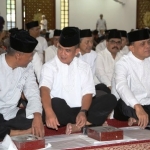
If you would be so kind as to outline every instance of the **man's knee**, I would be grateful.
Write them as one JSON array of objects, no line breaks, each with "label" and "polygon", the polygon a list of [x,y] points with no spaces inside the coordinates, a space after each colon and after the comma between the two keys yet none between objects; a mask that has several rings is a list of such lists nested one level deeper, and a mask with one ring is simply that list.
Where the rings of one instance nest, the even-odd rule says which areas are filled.
[{"label": "man's knee", "polygon": [[107,106],[112,108],[112,109],[116,107],[117,103],[117,101],[116,97],[112,94],[105,94],[107,95],[103,95],[103,99],[104,103],[106,103]]},{"label": "man's knee", "polygon": [[116,106],[117,105],[117,101],[116,97],[112,94],[107,94],[108,98],[109,99],[111,104]]}]

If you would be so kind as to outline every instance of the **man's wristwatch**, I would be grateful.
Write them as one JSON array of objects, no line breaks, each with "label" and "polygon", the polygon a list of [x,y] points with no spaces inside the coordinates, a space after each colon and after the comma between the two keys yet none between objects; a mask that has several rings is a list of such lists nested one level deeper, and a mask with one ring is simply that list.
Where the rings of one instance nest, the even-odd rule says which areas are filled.
[{"label": "man's wristwatch", "polygon": [[88,110],[84,109],[81,109],[80,112],[83,112],[87,115]]}]

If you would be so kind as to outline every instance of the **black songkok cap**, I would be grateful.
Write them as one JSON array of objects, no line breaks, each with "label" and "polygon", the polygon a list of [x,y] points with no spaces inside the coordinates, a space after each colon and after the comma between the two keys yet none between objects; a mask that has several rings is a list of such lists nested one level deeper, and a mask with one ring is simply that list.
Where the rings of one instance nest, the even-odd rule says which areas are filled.
[{"label": "black songkok cap", "polygon": [[84,30],[80,30],[80,38],[88,37],[92,37],[92,33],[90,29],[82,29]]},{"label": "black songkok cap", "polygon": [[150,34],[148,29],[143,29],[141,30],[136,30],[128,33],[128,37],[129,43],[131,43],[137,41],[148,39],[150,38]]},{"label": "black songkok cap", "polygon": [[61,30],[55,29],[54,31],[54,35],[52,36],[60,36],[61,32]]},{"label": "black songkok cap", "polygon": [[97,35],[98,34],[98,30],[94,30],[92,33],[93,35]]},{"label": "black songkok cap", "polygon": [[9,33],[13,34],[14,33],[18,31],[18,28],[11,28],[9,31]]},{"label": "black songkok cap", "polygon": [[127,39],[128,35],[127,37],[127,32],[124,30],[119,30],[121,34],[121,37],[126,37]]},{"label": "black songkok cap", "polygon": [[109,32],[108,35],[107,40],[111,39],[112,38],[117,38],[121,39],[121,35],[119,31],[117,30],[113,30]]},{"label": "black songkok cap", "polygon": [[60,36],[59,43],[64,47],[71,47],[76,45],[79,44],[80,40],[80,33],[78,28],[74,27],[67,27],[63,28],[63,29]]},{"label": "black songkok cap", "polygon": [[38,41],[34,38],[31,36],[30,36],[28,32],[24,30],[19,30],[14,33],[10,35],[10,47],[14,49],[15,50],[26,53],[30,53],[33,52],[33,51],[38,43]]},{"label": "black songkok cap", "polygon": [[28,23],[26,23],[26,27],[28,30],[34,27],[40,26],[39,25],[38,21],[32,21]]},{"label": "black songkok cap", "polygon": [[111,31],[116,31],[118,29],[108,29],[110,30],[105,30],[105,34],[107,34]]}]

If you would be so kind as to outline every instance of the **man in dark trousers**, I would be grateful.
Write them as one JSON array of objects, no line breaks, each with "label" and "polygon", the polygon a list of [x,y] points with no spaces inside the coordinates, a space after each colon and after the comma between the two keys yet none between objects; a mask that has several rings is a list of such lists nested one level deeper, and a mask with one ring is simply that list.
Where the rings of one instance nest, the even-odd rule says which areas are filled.
[{"label": "man in dark trousers", "polygon": [[[30,63],[32,59],[33,55],[33,51],[38,42],[37,40],[29,35],[27,31],[22,30],[18,30],[17,32],[10,35],[10,46],[7,50],[7,54],[1,54],[0,57],[0,113],[0,139],[4,138],[5,135],[8,134],[11,136],[26,134],[34,134],[37,136],[44,137],[44,129],[41,116],[42,111],[42,107],[41,100],[38,87],[34,73],[33,67],[31,63]],[[27,105],[25,109],[21,109],[17,107],[19,101],[21,97],[22,91],[28,101]]]},{"label": "man in dark trousers", "polygon": [[116,105],[117,102],[115,97],[111,94],[102,95],[101,97],[92,98],[95,94],[95,89],[94,82],[91,69],[89,65],[76,57],[80,50],[78,46],[80,39],[79,29],[74,27],[67,27],[62,30],[59,41],[57,55],[52,60],[45,63],[42,69],[40,83],[40,87],[41,95],[43,106],[45,113],[45,121],[47,126],[57,130],[59,125],[63,126],[67,125],[66,130],[66,134],[72,133],[76,131],[80,131],[83,126],[88,125],[102,125],[105,121],[110,113]]}]

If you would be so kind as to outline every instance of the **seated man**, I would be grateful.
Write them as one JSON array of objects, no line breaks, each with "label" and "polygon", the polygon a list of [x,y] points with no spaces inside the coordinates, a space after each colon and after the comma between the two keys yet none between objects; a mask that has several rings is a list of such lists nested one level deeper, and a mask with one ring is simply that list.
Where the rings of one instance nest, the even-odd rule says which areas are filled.
[{"label": "seated man", "polygon": [[127,47],[128,43],[128,36],[126,31],[124,30],[119,30],[121,34],[121,41],[122,39],[121,50],[120,51],[121,55],[125,55],[128,54],[129,50],[128,45]]},{"label": "seated man", "polygon": [[122,55],[119,52],[121,48],[121,36],[120,32],[116,30],[113,30],[109,32],[106,43],[106,48],[104,50],[97,53],[98,54],[96,60],[96,76],[99,82],[96,86],[96,90],[102,90],[106,92],[107,93],[111,93],[111,82],[114,70],[114,66],[116,62],[120,59]]},{"label": "seated man", "polygon": [[80,30],[80,41],[79,45],[80,51],[78,55],[78,58],[82,60],[90,65],[92,72],[94,78],[95,75],[95,63],[97,55],[97,53],[96,52],[92,50],[93,43],[93,39],[91,30],[89,29],[82,29],[84,30]]},{"label": "seated man", "polygon": [[143,128],[145,128],[149,122],[150,120],[150,83],[149,79],[150,73],[150,38],[149,31],[146,29],[142,29],[144,30],[139,30],[128,33],[129,43],[130,47],[129,45],[130,52],[126,55],[125,55],[116,63],[115,67],[115,71],[114,78],[112,86],[112,93],[119,99],[116,109],[115,107],[114,116],[115,118],[121,120],[130,118],[129,121],[129,125],[131,125],[135,122],[138,121],[138,125]]},{"label": "seated man", "polygon": [[116,29],[108,29],[110,30],[105,30],[105,35],[104,35],[100,37],[99,36],[100,41],[98,45],[97,43],[96,50],[95,50],[97,53],[105,49],[106,47],[106,40],[108,35],[111,31],[118,30]]},{"label": "seated man", "polygon": [[[44,130],[42,121],[41,116],[42,109],[41,100],[38,87],[34,73],[34,71],[31,62],[33,55],[33,51],[38,42],[25,31],[24,30],[20,30],[14,34],[10,35],[10,46],[8,49],[6,54],[1,54],[0,57],[0,113],[0,139],[4,138],[5,135],[8,134],[11,136],[26,134],[34,134],[38,136],[44,136]],[[26,109],[20,109],[17,107],[22,91],[28,101]]]},{"label": "seated man", "polygon": [[93,41],[93,45],[92,49],[95,50],[96,48],[96,47],[100,41],[99,35],[98,34],[98,30],[94,30],[93,32],[92,30]]},{"label": "seated man", "polygon": [[[32,61],[31,61],[33,66],[34,72],[36,76],[37,82],[39,83],[40,76],[41,70],[43,64],[40,58],[40,57],[36,51],[34,51],[33,54],[34,54],[33,57]],[[19,29],[17,28],[13,28],[9,30],[9,33],[12,35],[16,33]],[[9,36],[8,38],[7,42],[8,41],[7,46],[8,48],[10,44],[9,40]]]},{"label": "seated man", "polygon": [[57,53],[57,44],[59,41],[60,36],[61,32],[61,30],[56,29],[55,28],[54,33],[52,40],[53,41],[53,45],[49,46],[45,51],[45,62],[46,62],[53,59],[56,55]]},{"label": "seated man", "polygon": [[100,97],[92,99],[95,94],[95,90],[94,83],[91,70],[89,65],[76,57],[80,50],[78,47],[79,41],[80,43],[79,29],[74,27],[67,27],[62,30],[59,41],[58,46],[58,50],[57,55],[52,60],[45,63],[42,69],[40,83],[40,88],[43,106],[45,113],[45,121],[47,126],[57,130],[59,125],[63,126],[67,125],[66,134],[69,134],[73,132],[81,130],[82,127],[86,125],[102,125],[105,121],[112,110],[116,105],[116,99],[113,95],[109,94],[104,95]]},{"label": "seated man", "polygon": [[37,47],[36,45],[35,49],[39,55],[41,59],[41,60],[43,64],[45,59],[44,56],[45,55],[44,52],[45,50],[48,46],[46,39],[40,36],[40,27],[38,21],[32,21],[27,23],[26,22],[26,27],[29,33],[32,37],[36,38],[36,39],[38,42]]},{"label": "seated man", "polygon": [[[95,75],[95,65],[97,54],[94,50],[92,50],[93,43],[93,39],[91,30],[89,29],[82,29],[84,30],[80,30],[80,41],[79,45],[80,51],[78,55],[76,56],[80,59],[89,64],[92,71],[94,81],[95,85],[98,83],[98,80]],[[106,94],[105,92],[98,90],[96,92],[96,96],[100,96],[102,94]]]}]

